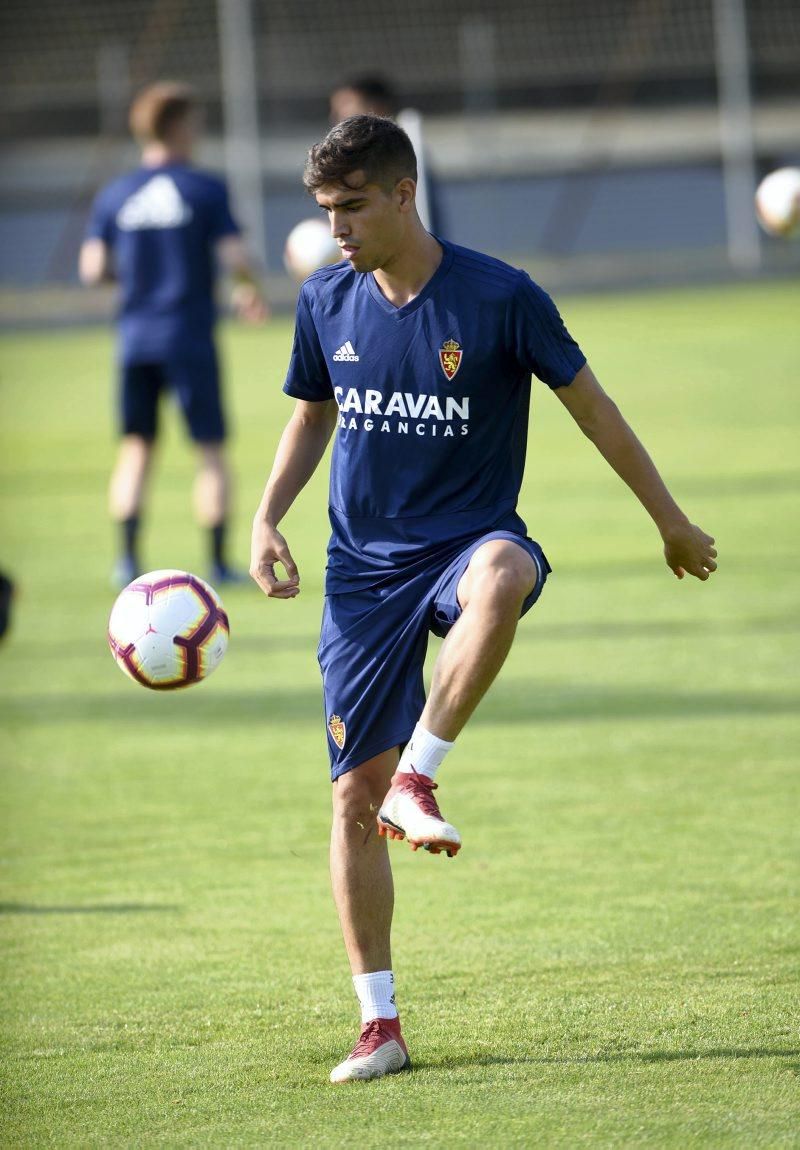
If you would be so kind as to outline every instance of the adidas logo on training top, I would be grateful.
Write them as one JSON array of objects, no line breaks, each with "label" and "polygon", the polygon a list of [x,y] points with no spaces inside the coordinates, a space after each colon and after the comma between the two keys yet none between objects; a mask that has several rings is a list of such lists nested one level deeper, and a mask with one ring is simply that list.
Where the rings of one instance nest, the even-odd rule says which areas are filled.
[{"label": "adidas logo on training top", "polygon": [[175,183],[169,176],[161,175],[152,178],[123,204],[116,217],[118,227],[124,231],[172,228],[186,225],[192,218],[192,208],[183,200]]},{"label": "adidas logo on training top", "polygon": [[332,357],[334,362],[359,362],[359,356],[355,353],[355,349],[349,340],[336,351]]}]

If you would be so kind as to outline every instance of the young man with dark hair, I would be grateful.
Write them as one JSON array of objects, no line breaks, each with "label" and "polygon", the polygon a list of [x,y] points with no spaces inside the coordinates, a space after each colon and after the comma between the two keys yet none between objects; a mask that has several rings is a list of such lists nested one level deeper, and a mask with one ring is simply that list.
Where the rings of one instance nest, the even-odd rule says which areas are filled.
[{"label": "young man with dark hair", "polygon": [[160,83],[143,90],[130,109],[130,128],[142,150],[142,165],[103,188],[94,202],[79,260],[80,279],[89,285],[113,278],[119,280],[121,297],[118,317],[121,443],[110,486],[111,515],[119,523],[121,551],[113,576],[116,586],[123,586],[141,572],[138,542],[143,498],[157,431],[158,402],[161,392],[170,387],[179,401],[199,456],[194,498],[197,519],[209,532],[212,582],[228,582],[239,578],[228,564],[225,550],[230,481],[223,445],[226,431],[220,393],[218,361],[213,336],[215,317],[214,292],[217,262],[234,278],[233,304],[240,317],[257,323],[267,314],[252,262],[231,211],[224,182],[190,165],[199,130],[199,113],[193,92],[182,84]]},{"label": "young man with dark hair", "polygon": [[[288,600],[301,591],[297,567],[278,525],[319,463],[335,428],[329,506],[331,525],[320,648],[333,786],[331,869],[334,894],[362,1015],[363,1031],[352,1053],[330,1073],[332,1082],[378,1077],[409,1065],[394,998],[390,942],[393,888],[385,837],[407,838],[412,847],[455,856],[462,843],[457,829],[443,818],[434,796],[436,771],[506,658],[520,618],[540,596],[551,567],[515,510],[525,461],[531,374],[545,382],[649,513],[662,535],[666,563],[680,579],[687,572],[704,581],[716,568],[714,540],[689,521],[670,495],[646,451],[596,379],[548,295],[524,273],[479,253],[441,242],[423,230],[415,209],[414,160],[403,132],[388,120],[357,116],[337,126],[310,153],[304,182],[328,216],[345,261],[315,273],[301,289],[292,354],[284,390],[296,400],[254,522],[250,572],[268,596]],[[427,702],[422,684],[428,632],[444,636]]]}]

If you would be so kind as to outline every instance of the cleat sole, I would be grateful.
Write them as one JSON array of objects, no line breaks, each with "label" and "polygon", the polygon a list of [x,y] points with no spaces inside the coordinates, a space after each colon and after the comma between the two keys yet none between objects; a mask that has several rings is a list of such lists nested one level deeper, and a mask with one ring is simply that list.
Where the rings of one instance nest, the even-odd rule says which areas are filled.
[{"label": "cleat sole", "polygon": [[[448,840],[408,840],[409,845],[414,853],[421,847],[432,854],[446,853],[449,858],[455,857],[461,847],[462,843],[454,843]],[[407,837],[403,829],[381,815],[377,819],[379,836],[401,841]]]},{"label": "cleat sole", "polygon": [[406,837],[403,829],[381,815],[377,820],[379,837],[387,837],[392,840],[402,840]]},{"label": "cleat sole", "polygon": [[434,841],[430,842],[421,842],[415,845],[409,841],[414,850],[418,846],[423,846],[429,853],[437,855],[444,852],[448,857],[455,857],[461,847],[461,844],[455,844],[447,840]]}]

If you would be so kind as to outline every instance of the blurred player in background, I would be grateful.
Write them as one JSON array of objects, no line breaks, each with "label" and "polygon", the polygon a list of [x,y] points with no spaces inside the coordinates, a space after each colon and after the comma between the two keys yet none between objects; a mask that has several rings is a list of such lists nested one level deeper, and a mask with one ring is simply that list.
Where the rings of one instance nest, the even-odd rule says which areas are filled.
[{"label": "blurred player in background", "polygon": [[375,74],[366,74],[346,80],[331,91],[329,98],[329,121],[333,126],[354,115],[370,115],[394,119],[410,138],[417,157],[417,175],[416,208],[424,227],[437,235],[443,235],[437,182],[430,169],[427,159],[422,115],[413,108],[401,108],[396,92],[384,78]]},{"label": "blurred player in background", "polygon": [[88,286],[112,279],[119,281],[118,350],[122,442],[110,484],[110,511],[120,530],[120,555],[114,570],[114,583],[122,587],[141,572],[139,537],[144,495],[157,432],[158,403],[162,390],[174,391],[199,455],[194,497],[196,518],[210,535],[211,581],[219,584],[241,578],[228,564],[226,543],[231,481],[224,449],[226,430],[221,398],[217,352],[213,338],[217,265],[234,281],[232,304],[240,318],[260,323],[268,314],[252,262],[230,207],[225,183],[191,165],[200,130],[200,112],[192,90],[182,85],[161,82],[144,89],[131,106],[130,128],[141,149],[141,166],[104,187],[95,198],[79,260],[80,279]]},{"label": "blurred player in background", "polygon": [[[300,291],[292,356],[284,389],[296,401],[254,522],[250,572],[268,596],[289,600],[301,591],[297,567],[278,526],[320,461],[335,428],[328,509],[332,526],[319,657],[323,678],[333,790],[332,885],[362,1016],[362,1034],[350,1055],[330,1073],[332,1082],[378,1077],[409,1065],[395,1005],[391,952],[393,884],[384,835],[453,856],[462,847],[459,833],[441,814],[434,793],[438,768],[506,659],[519,621],[542,592],[551,567],[516,511],[525,462],[531,374],[543,380],[649,513],[662,537],[666,562],[680,579],[687,573],[705,581],[716,568],[714,540],[691,522],[676,504],[642,445],[599,384],[549,296],[523,272],[479,253],[439,241],[423,228],[415,207],[416,159],[408,137],[390,120],[358,115],[337,126],[310,152],[304,182],[328,216],[346,261],[314,273]],[[423,668],[429,631],[444,637],[426,700]],[[442,934],[430,912],[430,945],[449,953],[459,945]],[[486,787],[502,763],[486,763]]]},{"label": "blurred player in background", "polygon": [[331,125],[335,125],[354,115],[367,114],[395,119],[398,112],[398,102],[394,90],[382,77],[375,75],[363,75],[345,81],[331,91],[329,98],[329,115]]}]

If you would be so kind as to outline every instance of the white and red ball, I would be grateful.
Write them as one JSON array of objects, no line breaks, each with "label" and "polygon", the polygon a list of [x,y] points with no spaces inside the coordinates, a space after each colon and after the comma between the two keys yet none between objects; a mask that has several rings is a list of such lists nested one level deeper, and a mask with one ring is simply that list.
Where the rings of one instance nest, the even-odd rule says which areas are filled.
[{"label": "white and red ball", "polygon": [[310,218],[299,223],[291,230],[286,240],[284,251],[284,265],[289,273],[297,282],[301,282],[314,272],[324,266],[340,261],[342,257],[338,244],[331,234],[328,222],[321,218]]},{"label": "white and red ball", "polygon": [[108,626],[108,641],[113,657],[123,672],[142,685],[154,690],[171,690],[189,686],[207,677],[220,663],[227,648],[229,636],[229,621],[220,598],[211,586],[194,574],[170,569],[150,572],[134,580],[120,593],[112,609]]},{"label": "white and red ball", "polygon": [[800,231],[800,168],[787,167],[773,171],[762,180],[757,190],[755,199],[757,216],[761,225],[769,234],[782,237],[791,237]]}]

